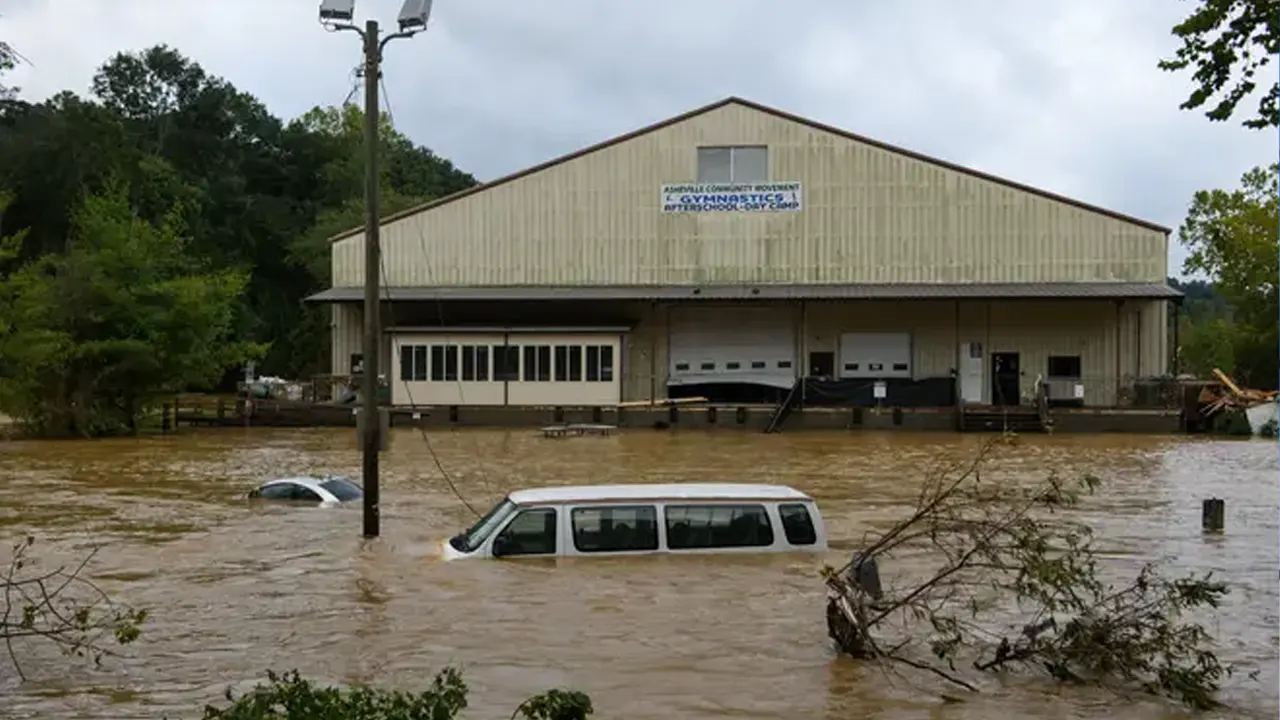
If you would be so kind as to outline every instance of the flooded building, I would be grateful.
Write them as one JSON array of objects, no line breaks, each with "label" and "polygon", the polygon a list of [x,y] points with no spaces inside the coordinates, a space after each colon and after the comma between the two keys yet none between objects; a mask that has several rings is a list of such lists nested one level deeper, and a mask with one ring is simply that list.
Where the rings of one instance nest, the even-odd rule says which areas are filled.
[{"label": "flooded building", "polygon": [[[732,97],[383,220],[385,372],[395,405],[588,407],[694,395],[731,403],[776,402],[802,380],[810,404],[913,406],[1028,404],[1042,387],[1056,403],[1111,407],[1126,403],[1138,381],[1170,372],[1169,305],[1181,296],[1166,285],[1169,228],[892,146],[742,99]],[[332,304],[332,372],[347,373],[360,361],[364,234],[355,228],[332,239],[332,288],[310,299]]]}]

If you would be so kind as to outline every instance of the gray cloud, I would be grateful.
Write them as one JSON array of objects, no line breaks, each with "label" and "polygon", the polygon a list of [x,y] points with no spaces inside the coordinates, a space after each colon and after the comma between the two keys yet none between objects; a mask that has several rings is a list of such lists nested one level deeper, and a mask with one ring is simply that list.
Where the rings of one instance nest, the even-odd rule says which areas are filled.
[{"label": "gray cloud", "polygon": [[[1233,185],[1244,170],[1275,158],[1274,135],[1213,122],[1177,108],[1189,88],[1187,78],[1158,71],[1154,64],[1176,48],[1168,30],[1190,6],[1161,0],[1078,0],[1072,3],[1031,3],[1008,0],[905,0],[895,3],[851,3],[832,0],[724,0],[624,2],[593,0],[437,0],[430,32],[389,46],[385,80],[397,124],[407,134],[485,180],[730,95],[739,95],[880,139],[1177,228],[1195,189]],[[354,34],[326,34],[315,21],[316,0],[197,2],[193,0],[9,0],[0,21],[0,36],[10,40],[33,62],[15,77],[28,98],[38,99],[63,89],[85,92],[93,70],[114,52],[168,43],[290,118],[317,104],[337,104],[347,96],[360,51]],[[358,13],[392,22],[398,0],[359,0]],[[1185,253],[1174,243],[1170,265],[1175,271]]]}]

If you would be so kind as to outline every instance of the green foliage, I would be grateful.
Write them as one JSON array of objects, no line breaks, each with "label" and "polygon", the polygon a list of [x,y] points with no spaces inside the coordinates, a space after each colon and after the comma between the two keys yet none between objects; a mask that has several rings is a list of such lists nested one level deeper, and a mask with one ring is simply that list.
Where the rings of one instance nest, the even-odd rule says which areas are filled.
[{"label": "green foliage", "polygon": [[27,262],[0,282],[0,368],[0,410],[39,432],[96,435],[136,429],[139,419],[157,395],[217,382],[226,368],[262,354],[263,347],[231,339],[235,303],[245,288],[245,274],[233,271],[206,271],[186,253],[189,242],[177,208],[156,224],[133,214],[125,187],[116,185],[88,198],[73,215],[71,236],[66,251]]},{"label": "green foliage", "polygon": [[[1181,71],[1191,67],[1196,87],[1181,105],[1181,109],[1195,109],[1210,104],[1205,116],[1214,121],[1225,121],[1234,115],[1239,104],[1258,89],[1258,73],[1280,53],[1280,0],[1199,0],[1198,7],[1171,31],[1183,42],[1174,59],[1161,61],[1158,66],[1165,71]],[[1280,122],[1280,88],[1274,82],[1259,99],[1256,113],[1243,122],[1247,128],[1277,127]]]},{"label": "green foliage", "polygon": [[[0,76],[2,76],[16,67],[18,55],[12,46],[3,41],[0,41]],[[16,96],[17,88],[7,86],[0,83],[0,102],[12,100]]]},{"label": "green foliage", "polygon": [[[148,393],[190,389],[227,381],[231,364],[257,354],[261,373],[298,377],[327,370],[328,308],[304,307],[302,299],[329,286],[329,237],[364,223],[363,113],[353,106],[318,108],[287,124],[272,116],[260,102],[165,45],[113,56],[94,74],[91,98],[64,93],[38,104],[0,103],[0,237],[6,237],[0,259],[0,404],[33,429],[48,432],[111,432],[130,425],[145,408]],[[475,179],[402,135],[385,116],[381,122],[382,211],[389,214],[475,185]],[[0,76],[18,58],[9,46],[0,44]]]},{"label": "green foliage", "polygon": [[[828,611],[829,630],[844,651],[872,660],[897,662],[928,671],[966,689],[977,691],[958,668],[966,666],[985,673],[1028,668],[1063,682],[1137,688],[1178,701],[1196,710],[1217,707],[1216,694],[1234,668],[1219,661],[1207,630],[1193,619],[1199,611],[1217,609],[1229,588],[1209,575],[1164,578],[1150,565],[1119,587],[1105,580],[1103,551],[1096,547],[1090,527],[1069,515],[1101,482],[1090,476],[1071,483],[1052,474],[1036,487],[1019,488],[983,479],[982,467],[992,452],[1016,439],[1008,436],[987,445],[972,464],[950,466],[924,480],[916,511],[882,535],[875,535],[861,555],[881,565],[894,556],[935,559],[934,567],[901,588],[888,587],[882,597],[873,597],[845,571],[823,573],[835,599]],[[1021,617],[1012,627],[996,616],[1015,607]]]},{"label": "green foliage", "polygon": [[[302,678],[296,670],[279,675],[268,670],[266,683],[257,685],[249,692],[237,698],[228,691],[227,698],[230,705],[224,708],[209,706],[205,708],[203,720],[454,720],[467,706],[468,689],[457,669],[447,668],[436,675],[429,689],[416,693],[382,690],[361,686],[348,688],[320,687]],[[512,717],[522,717],[528,720],[585,720],[593,711],[590,700],[580,692],[553,690],[525,701]]]},{"label": "green foliage", "polygon": [[1280,360],[1275,349],[1280,343],[1276,320],[1280,315],[1280,297],[1277,279],[1280,275],[1280,219],[1277,212],[1277,164],[1255,168],[1244,175],[1240,189],[1199,191],[1195,194],[1188,216],[1180,230],[1181,241],[1191,251],[1183,269],[1189,273],[1203,273],[1213,279],[1216,288],[1230,305],[1234,328],[1229,334],[1219,325],[1205,342],[1216,341],[1230,342],[1232,365],[1220,367],[1234,374],[1239,381],[1264,389],[1275,388],[1280,379]]}]

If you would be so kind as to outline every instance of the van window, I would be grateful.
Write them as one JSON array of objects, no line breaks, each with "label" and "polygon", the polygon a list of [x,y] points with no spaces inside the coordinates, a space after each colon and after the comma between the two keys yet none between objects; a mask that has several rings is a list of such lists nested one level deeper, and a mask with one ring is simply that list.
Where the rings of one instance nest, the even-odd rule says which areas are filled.
[{"label": "van window", "polygon": [[552,508],[536,508],[522,511],[509,523],[495,539],[492,550],[495,557],[501,557],[523,555],[543,555],[556,553],[556,510]]},{"label": "van window", "polygon": [[654,551],[659,548],[656,509],[652,506],[615,506],[609,507],[576,508],[571,511],[574,547],[580,552]]},{"label": "van window", "polygon": [[664,511],[668,546],[671,550],[707,548],[755,547],[773,545],[774,533],[767,513],[763,505],[667,505]]},{"label": "van window", "polygon": [[798,503],[796,504],[783,504],[779,506],[779,513],[788,543],[794,546],[814,545],[817,540],[816,532],[812,518],[805,504]]}]

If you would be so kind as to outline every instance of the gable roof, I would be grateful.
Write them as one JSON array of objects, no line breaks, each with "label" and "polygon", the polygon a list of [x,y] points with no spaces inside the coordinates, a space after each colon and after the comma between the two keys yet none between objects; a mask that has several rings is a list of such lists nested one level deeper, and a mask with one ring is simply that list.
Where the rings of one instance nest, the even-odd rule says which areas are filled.
[{"label": "gable roof", "polygon": [[[1166,234],[1171,234],[1171,229],[1162,225],[1084,202],[893,145],[735,96],[730,97],[692,110],[516,172],[476,186],[384,216],[380,222],[384,224],[420,213],[551,168],[693,118],[729,105],[735,104],[791,122],[962,174],[991,182],[1026,193]],[[330,242],[335,242],[360,233],[364,225],[340,233],[330,238]]]}]

